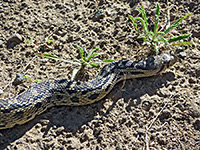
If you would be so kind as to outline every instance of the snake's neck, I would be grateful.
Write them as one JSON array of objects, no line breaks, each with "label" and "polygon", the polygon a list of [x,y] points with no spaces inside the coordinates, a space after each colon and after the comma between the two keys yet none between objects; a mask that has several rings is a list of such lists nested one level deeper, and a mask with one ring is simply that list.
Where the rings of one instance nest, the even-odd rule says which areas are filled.
[{"label": "snake's neck", "polygon": [[[111,73],[104,77],[98,75],[93,79],[86,82],[83,82],[69,81],[65,79],[60,80],[56,80],[54,81],[56,86],[55,86],[49,91],[52,93],[52,97],[56,97],[58,99],[54,102],[56,106],[57,105],[85,105],[93,103],[100,100],[101,99],[107,95],[111,90],[115,84],[117,80],[117,75],[113,73]],[[52,98],[52,102],[54,98]]]}]

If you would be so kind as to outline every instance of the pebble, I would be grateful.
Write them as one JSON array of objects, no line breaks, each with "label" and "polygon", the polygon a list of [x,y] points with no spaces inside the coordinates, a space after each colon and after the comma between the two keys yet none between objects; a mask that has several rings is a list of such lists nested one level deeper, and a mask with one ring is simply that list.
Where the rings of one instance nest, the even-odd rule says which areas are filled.
[{"label": "pebble", "polygon": [[139,129],[138,128],[137,133],[141,135],[145,133],[144,132],[143,129]]},{"label": "pebble", "polygon": [[45,58],[43,60],[42,58],[42,63],[44,63],[48,62],[49,59]]},{"label": "pebble", "polygon": [[16,77],[14,81],[13,80],[13,85],[16,85],[14,86],[21,84],[25,79],[24,75],[25,77],[25,75],[20,73],[16,73]]},{"label": "pebble", "polygon": [[65,128],[63,126],[58,128],[57,127],[56,132],[57,136],[58,136],[64,132]]},{"label": "pebble", "polygon": [[184,58],[188,55],[184,52],[180,52],[179,55],[181,58]]},{"label": "pebble", "polygon": [[200,119],[197,119],[194,123],[193,125],[196,130],[200,130]]},{"label": "pebble", "polygon": [[22,42],[23,40],[21,35],[17,33],[12,35],[8,38],[7,43],[7,47],[8,49],[13,48],[18,44]]},{"label": "pebble", "polygon": [[160,118],[161,120],[170,118],[171,116],[171,112],[170,111],[166,109],[167,110],[164,110],[160,116]]},{"label": "pebble", "polygon": [[101,10],[97,10],[94,15],[93,18],[94,21],[97,21],[103,18],[104,16],[103,11]]},{"label": "pebble", "polygon": [[19,43],[23,41],[22,36],[19,34],[17,33],[12,35],[8,38],[7,42],[13,42],[13,41],[19,44]]},{"label": "pebble", "polygon": [[4,41],[0,40],[0,48],[3,48],[3,42]]},{"label": "pebble", "polygon": [[142,104],[142,108],[147,111],[149,111],[152,105],[151,102],[147,101],[144,101]]}]

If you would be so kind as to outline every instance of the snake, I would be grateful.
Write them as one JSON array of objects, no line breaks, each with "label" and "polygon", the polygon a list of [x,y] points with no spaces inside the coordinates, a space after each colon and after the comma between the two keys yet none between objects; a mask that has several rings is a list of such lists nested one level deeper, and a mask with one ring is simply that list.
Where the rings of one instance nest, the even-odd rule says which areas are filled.
[{"label": "snake", "polygon": [[124,60],[114,61],[105,65],[100,71],[95,78],[85,82],[63,79],[50,79],[36,84],[32,86],[32,87],[16,96],[0,99],[0,130],[14,127],[16,125],[20,125],[25,123],[31,120],[45,111],[49,108],[55,106],[65,105],[72,106],[79,106],[91,104],[100,100],[103,98],[113,89],[114,85],[120,81],[127,79],[142,78],[158,75],[165,70],[177,62],[177,57],[172,54],[163,53],[159,55],[155,56],[148,57],[144,59],[136,61],[130,60]]}]

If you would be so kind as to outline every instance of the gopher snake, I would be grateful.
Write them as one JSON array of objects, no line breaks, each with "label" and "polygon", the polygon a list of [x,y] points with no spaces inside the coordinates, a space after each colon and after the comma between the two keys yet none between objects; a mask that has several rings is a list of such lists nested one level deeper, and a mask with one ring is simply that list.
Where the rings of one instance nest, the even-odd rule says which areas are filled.
[{"label": "gopher snake", "polygon": [[87,82],[82,82],[70,81],[66,79],[52,79],[36,84],[26,91],[12,98],[0,99],[0,129],[10,128],[17,124],[23,124],[34,118],[35,116],[40,114],[50,107],[58,105],[74,105],[79,106],[93,103],[101,99],[107,95],[111,90],[116,83],[124,79],[124,75],[126,75],[126,79],[146,77],[153,76],[158,74],[162,71],[174,64],[178,60],[174,55],[164,54],[159,56],[150,57],[145,60],[137,61],[125,60],[121,60],[105,65],[99,73],[94,79]]}]

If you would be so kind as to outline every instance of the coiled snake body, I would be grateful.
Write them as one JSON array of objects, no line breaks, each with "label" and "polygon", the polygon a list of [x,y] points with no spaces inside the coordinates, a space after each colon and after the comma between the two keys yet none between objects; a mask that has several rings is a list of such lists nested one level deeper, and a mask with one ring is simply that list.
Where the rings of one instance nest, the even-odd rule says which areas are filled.
[{"label": "coiled snake body", "polygon": [[50,107],[58,105],[84,105],[93,103],[101,99],[108,94],[116,83],[124,79],[139,78],[153,76],[158,74],[175,63],[177,59],[174,55],[164,54],[163,55],[152,57],[147,58],[146,60],[136,61],[126,60],[122,60],[105,65],[99,73],[94,79],[87,82],[83,82],[69,81],[66,79],[52,79],[36,84],[26,91],[12,98],[0,99],[0,129],[4,129],[13,127],[17,124],[23,124],[34,118],[35,116],[40,114]]}]

